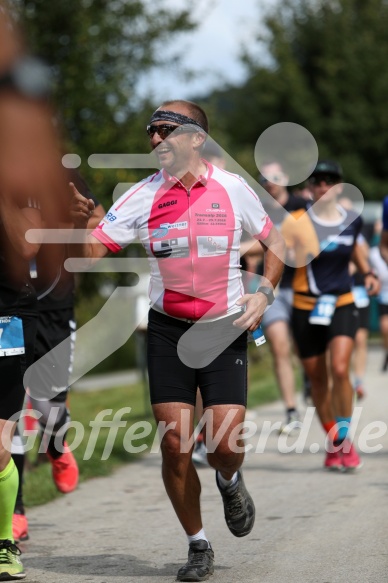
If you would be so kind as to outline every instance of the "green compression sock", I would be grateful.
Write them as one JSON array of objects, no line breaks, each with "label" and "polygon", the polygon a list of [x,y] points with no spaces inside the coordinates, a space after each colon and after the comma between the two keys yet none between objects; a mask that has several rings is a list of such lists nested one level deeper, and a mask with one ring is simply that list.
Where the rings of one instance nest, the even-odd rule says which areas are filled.
[{"label": "green compression sock", "polygon": [[13,541],[12,526],[12,520],[16,499],[18,488],[18,481],[19,481],[17,469],[12,458],[11,459],[6,467],[0,474],[0,540],[8,539]]}]

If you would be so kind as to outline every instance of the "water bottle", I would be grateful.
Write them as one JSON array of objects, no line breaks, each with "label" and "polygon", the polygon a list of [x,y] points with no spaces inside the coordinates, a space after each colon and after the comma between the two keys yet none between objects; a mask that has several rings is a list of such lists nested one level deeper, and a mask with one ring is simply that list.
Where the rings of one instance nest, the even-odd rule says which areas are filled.
[{"label": "water bottle", "polygon": [[252,332],[252,336],[255,342],[256,346],[259,346],[265,343],[266,342],[266,338],[265,337],[262,329],[260,325],[256,330]]}]

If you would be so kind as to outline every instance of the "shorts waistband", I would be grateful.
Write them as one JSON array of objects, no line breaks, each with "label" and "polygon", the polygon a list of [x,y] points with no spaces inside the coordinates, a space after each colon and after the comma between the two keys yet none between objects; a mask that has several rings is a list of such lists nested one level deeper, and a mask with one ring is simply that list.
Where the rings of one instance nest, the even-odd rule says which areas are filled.
[{"label": "shorts waistband", "polygon": [[199,320],[199,319],[195,320],[191,319],[180,318],[166,314],[154,308],[150,308],[150,313],[153,312],[153,313],[166,319],[166,321],[174,321],[192,325],[193,324],[206,324],[210,323],[219,322],[227,318],[231,318],[235,319],[243,312],[241,310],[215,318],[203,319]]}]

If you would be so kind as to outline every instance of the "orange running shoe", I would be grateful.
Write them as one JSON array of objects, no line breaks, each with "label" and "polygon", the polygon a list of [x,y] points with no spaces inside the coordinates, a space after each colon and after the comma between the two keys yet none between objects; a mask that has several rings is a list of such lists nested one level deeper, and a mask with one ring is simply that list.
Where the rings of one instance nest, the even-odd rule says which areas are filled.
[{"label": "orange running shoe", "polygon": [[69,493],[75,490],[78,483],[79,472],[77,463],[72,453],[65,442],[64,445],[64,453],[57,459],[52,458],[47,451],[47,455],[52,465],[52,474],[54,482],[58,490],[63,493]]},{"label": "orange running shoe", "polygon": [[13,536],[15,543],[25,541],[29,539],[28,530],[28,522],[27,517],[23,514],[17,512],[13,514],[12,522],[12,526]]}]

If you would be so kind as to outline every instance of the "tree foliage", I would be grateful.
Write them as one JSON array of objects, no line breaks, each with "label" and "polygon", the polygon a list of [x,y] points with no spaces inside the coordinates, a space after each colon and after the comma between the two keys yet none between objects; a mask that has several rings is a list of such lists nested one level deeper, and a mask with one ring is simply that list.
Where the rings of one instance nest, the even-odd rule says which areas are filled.
[{"label": "tree foliage", "polygon": [[388,94],[388,77],[385,73],[388,50],[388,1],[381,0],[283,0],[283,2],[268,12],[265,18],[266,33],[257,36],[258,43],[265,46],[268,52],[266,59],[259,62],[251,56],[252,51],[246,53],[244,59],[249,71],[248,80],[241,87],[231,87],[212,96],[210,100],[226,117],[226,131],[231,135],[233,147],[245,161],[250,150],[249,169],[257,173],[253,160],[253,148],[259,135],[272,124],[286,121],[298,123],[306,127],[316,139],[321,156],[338,159],[343,164],[347,181],[358,186],[366,198],[379,198],[386,193],[388,137],[388,111],[386,107],[386,98]]}]

